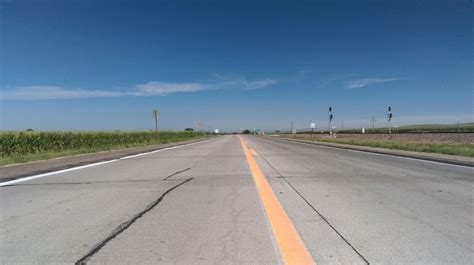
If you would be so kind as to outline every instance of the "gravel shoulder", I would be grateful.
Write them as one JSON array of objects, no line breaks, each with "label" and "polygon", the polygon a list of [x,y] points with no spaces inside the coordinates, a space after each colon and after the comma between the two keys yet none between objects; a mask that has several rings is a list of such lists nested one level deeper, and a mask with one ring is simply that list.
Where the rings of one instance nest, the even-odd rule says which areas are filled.
[{"label": "gravel shoulder", "polygon": [[0,182],[8,181],[33,175],[75,167],[119,158],[123,157],[152,151],[170,147],[203,141],[212,138],[210,137],[206,137],[204,138],[194,139],[183,141],[164,144],[154,145],[143,147],[139,147],[120,149],[109,151],[104,151],[87,154],[63,157],[26,163],[8,165],[0,167]]},{"label": "gravel shoulder", "polygon": [[304,143],[337,148],[367,152],[397,156],[411,158],[427,160],[432,161],[452,164],[466,166],[474,167],[474,159],[469,157],[458,156],[433,153],[426,153],[410,151],[388,149],[384,148],[371,147],[351,145],[346,144],[332,143],[314,141],[306,140],[293,139],[289,138],[279,138],[273,137],[273,139],[285,141],[291,141]]}]

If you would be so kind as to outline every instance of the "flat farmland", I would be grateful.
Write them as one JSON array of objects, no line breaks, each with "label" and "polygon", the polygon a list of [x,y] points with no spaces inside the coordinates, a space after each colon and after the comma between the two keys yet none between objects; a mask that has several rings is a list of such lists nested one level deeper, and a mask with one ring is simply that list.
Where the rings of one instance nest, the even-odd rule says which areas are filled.
[{"label": "flat farmland", "polygon": [[288,134],[282,134],[281,137],[308,140],[346,144],[365,146],[386,148],[391,149],[413,151],[463,156],[470,157],[474,157],[474,133],[393,133],[391,134],[368,133],[364,134],[338,134],[335,136],[330,136],[327,134],[298,134],[294,135]]}]

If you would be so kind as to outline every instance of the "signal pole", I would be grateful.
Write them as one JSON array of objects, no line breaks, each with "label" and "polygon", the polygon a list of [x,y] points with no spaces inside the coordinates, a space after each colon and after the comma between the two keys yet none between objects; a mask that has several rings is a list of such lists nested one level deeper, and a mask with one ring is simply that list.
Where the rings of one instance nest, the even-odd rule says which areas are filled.
[{"label": "signal pole", "polygon": [[332,108],[330,105],[328,112],[328,118],[329,134],[332,135],[332,125],[331,127],[332,123],[333,116],[332,112]]},{"label": "signal pole", "polygon": [[393,116],[391,110],[391,106],[388,106],[388,110],[387,114],[388,120],[388,130],[390,134],[391,132],[391,120]]}]

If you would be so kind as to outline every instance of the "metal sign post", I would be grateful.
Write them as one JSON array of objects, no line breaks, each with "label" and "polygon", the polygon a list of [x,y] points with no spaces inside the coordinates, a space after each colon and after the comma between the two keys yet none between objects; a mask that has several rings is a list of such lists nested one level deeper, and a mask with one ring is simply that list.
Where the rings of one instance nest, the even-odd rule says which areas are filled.
[{"label": "metal sign post", "polygon": [[370,121],[372,122],[372,133],[375,133],[375,129],[374,125],[375,121],[377,121],[373,115]]},{"label": "metal sign post", "polygon": [[158,131],[158,126],[157,121],[160,114],[159,115],[159,111],[157,108],[155,111],[154,109],[152,113],[155,123],[155,127],[156,137],[159,138]]},{"label": "metal sign post", "polygon": [[311,135],[311,140],[313,138],[314,130],[316,127],[316,123],[312,122],[311,121],[310,126],[312,132]]}]

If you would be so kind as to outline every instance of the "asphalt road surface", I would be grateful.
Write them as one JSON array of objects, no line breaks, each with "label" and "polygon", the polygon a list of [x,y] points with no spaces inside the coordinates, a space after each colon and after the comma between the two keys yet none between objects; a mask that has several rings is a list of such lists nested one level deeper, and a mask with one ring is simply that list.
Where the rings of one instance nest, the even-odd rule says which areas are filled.
[{"label": "asphalt road surface", "polygon": [[301,263],[334,264],[474,264],[474,249],[473,170],[467,167],[276,140],[251,136],[223,136],[203,142],[55,174],[0,187],[0,259],[3,264],[25,263],[154,264],[166,263],[179,264]]}]

